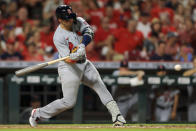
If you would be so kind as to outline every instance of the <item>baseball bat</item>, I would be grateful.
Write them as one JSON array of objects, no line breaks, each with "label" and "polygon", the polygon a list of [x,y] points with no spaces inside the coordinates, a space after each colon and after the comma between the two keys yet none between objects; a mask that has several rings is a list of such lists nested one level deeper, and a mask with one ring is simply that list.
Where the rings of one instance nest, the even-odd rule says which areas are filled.
[{"label": "baseball bat", "polygon": [[16,76],[21,76],[29,73],[43,68],[49,65],[51,65],[57,63],[57,62],[65,60],[69,58],[69,56],[68,56],[61,58],[47,62],[42,63],[35,65],[27,67],[23,69],[19,70],[15,72]]}]

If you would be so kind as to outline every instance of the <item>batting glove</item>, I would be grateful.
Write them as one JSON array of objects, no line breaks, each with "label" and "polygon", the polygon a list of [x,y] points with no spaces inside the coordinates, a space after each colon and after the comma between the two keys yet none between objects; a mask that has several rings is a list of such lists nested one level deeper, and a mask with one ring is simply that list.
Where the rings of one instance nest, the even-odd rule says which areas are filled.
[{"label": "batting glove", "polygon": [[85,45],[81,43],[78,47],[77,51],[75,53],[71,53],[70,55],[70,59],[73,60],[78,61],[76,60],[80,60],[84,58],[86,53],[85,46]]}]

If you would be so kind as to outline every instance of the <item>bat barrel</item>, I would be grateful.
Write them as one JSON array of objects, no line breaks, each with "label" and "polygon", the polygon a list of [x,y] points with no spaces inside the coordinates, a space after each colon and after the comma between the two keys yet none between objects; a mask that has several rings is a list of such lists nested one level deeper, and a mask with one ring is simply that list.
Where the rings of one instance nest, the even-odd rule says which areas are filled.
[{"label": "bat barrel", "polygon": [[42,63],[37,65],[36,65],[24,68],[24,69],[19,70],[15,72],[16,76],[21,76],[34,71],[38,70],[47,66],[48,66],[48,63]]},{"label": "bat barrel", "polygon": [[21,76],[26,74],[40,69],[52,64],[54,64],[60,61],[62,61],[69,58],[69,56],[65,56],[67,57],[60,58],[55,60],[53,60],[49,62],[41,63],[33,66],[27,67],[23,69],[19,70],[15,72],[16,76]]}]

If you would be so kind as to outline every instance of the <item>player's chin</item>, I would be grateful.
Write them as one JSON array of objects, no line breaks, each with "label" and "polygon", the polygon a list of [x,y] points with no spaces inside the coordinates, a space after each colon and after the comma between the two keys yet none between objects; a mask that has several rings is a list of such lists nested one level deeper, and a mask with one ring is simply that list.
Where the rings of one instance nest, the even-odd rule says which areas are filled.
[{"label": "player's chin", "polygon": [[69,25],[72,26],[73,22],[70,22]]},{"label": "player's chin", "polygon": [[66,26],[72,26],[73,22],[72,21],[68,21],[66,24]]},{"label": "player's chin", "polygon": [[69,21],[70,25],[72,25],[74,21],[72,20],[74,19],[70,19]]},{"label": "player's chin", "polygon": [[73,20],[71,19],[67,20],[63,20],[62,24],[66,26],[72,25],[73,24]]}]

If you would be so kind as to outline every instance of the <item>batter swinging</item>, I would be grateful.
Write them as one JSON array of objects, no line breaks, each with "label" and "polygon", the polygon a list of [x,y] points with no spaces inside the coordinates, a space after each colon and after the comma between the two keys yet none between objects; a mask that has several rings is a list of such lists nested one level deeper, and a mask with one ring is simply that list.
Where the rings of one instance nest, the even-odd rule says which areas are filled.
[{"label": "batter swinging", "polygon": [[[71,7],[67,5],[59,5],[56,10],[56,16],[59,23],[60,23],[55,32],[53,39],[55,45],[59,53],[59,57],[65,57],[69,55],[70,59],[60,62],[58,66],[58,72],[62,85],[63,97],[62,99],[58,99],[47,105],[41,108],[33,109],[30,116],[29,120],[31,127],[36,127],[38,119],[46,118],[50,118],[68,109],[72,108],[75,104],[79,86],[82,83],[93,89],[97,93],[100,98],[102,103],[106,106],[110,113],[112,117],[113,125],[116,126],[123,126],[126,122],[120,112],[118,107],[116,103],[113,99],[110,93],[107,89],[100,77],[98,72],[92,63],[88,60],[86,58],[85,46],[89,44],[93,37],[94,33],[90,26],[83,18],[79,17],[73,12]],[[76,47],[78,47],[75,52],[71,51]],[[82,37],[77,34],[79,31],[82,35]]]}]

